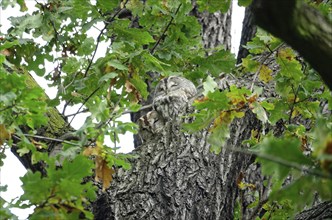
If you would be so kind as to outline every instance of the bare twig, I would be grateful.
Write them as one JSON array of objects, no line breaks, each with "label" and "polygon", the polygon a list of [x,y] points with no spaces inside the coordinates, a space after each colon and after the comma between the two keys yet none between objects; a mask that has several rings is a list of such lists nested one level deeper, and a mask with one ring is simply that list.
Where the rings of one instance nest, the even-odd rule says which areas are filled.
[{"label": "bare twig", "polygon": [[5,107],[2,109],[0,109],[0,112],[2,112],[6,110],[14,107],[14,105],[10,105],[10,106]]},{"label": "bare twig", "polygon": [[65,117],[71,117],[77,114],[88,112],[88,109],[82,109],[84,110],[71,114],[65,115]]},{"label": "bare twig", "polygon": [[101,30],[97,38],[97,41],[95,49],[93,54],[91,58],[85,71],[84,76],[85,77],[87,76],[88,72],[90,69],[92,65],[92,63],[93,61],[99,46],[100,40],[103,33],[106,29],[108,25],[109,24],[105,24],[104,28]]},{"label": "bare twig", "polygon": [[77,111],[74,115],[70,122],[69,121],[68,127],[69,127],[76,116],[80,111],[87,101],[102,87],[97,87],[83,102]]},{"label": "bare twig", "polygon": [[[99,46],[99,44],[101,40],[101,36],[102,36],[104,32],[110,24],[114,21],[116,17],[122,10],[122,8],[119,8],[119,9],[111,18],[106,21],[105,20],[105,25],[103,29],[100,32],[97,38],[97,41],[96,46],[91,59],[90,60],[87,68],[86,69],[85,74],[84,72],[84,77],[86,77],[92,65],[92,63],[93,61]],[[124,3],[124,7],[127,4],[128,0]]]},{"label": "bare twig", "polygon": [[293,87],[291,87],[294,94],[294,99],[291,107],[289,116],[288,123],[291,124],[291,120],[295,105],[297,104],[296,100],[297,98],[300,86],[299,85],[297,89],[295,92],[293,85],[291,86]]},{"label": "bare twig", "polygon": [[149,104],[149,105],[142,106],[139,110],[135,111],[128,110],[123,112],[122,115],[132,113],[138,112],[149,108],[152,108],[153,104]]},{"label": "bare twig", "polygon": [[266,154],[258,152],[251,151],[247,149],[243,148],[235,147],[231,147],[225,146],[224,148],[231,151],[245,154],[250,155],[254,155],[264,159],[269,160],[271,161],[287,167],[293,168],[302,172],[315,176],[328,179],[332,179],[332,175],[327,173],[319,172],[321,171],[306,168],[303,166],[297,163],[285,160],[281,158]]},{"label": "bare twig", "polygon": [[[81,146],[78,144],[74,143],[61,139],[52,138],[43,136],[36,135],[24,134],[23,134],[24,136],[29,137],[40,139],[45,140],[53,141],[57,142],[64,143],[75,146]],[[20,139],[16,134],[15,137],[16,138]]]}]

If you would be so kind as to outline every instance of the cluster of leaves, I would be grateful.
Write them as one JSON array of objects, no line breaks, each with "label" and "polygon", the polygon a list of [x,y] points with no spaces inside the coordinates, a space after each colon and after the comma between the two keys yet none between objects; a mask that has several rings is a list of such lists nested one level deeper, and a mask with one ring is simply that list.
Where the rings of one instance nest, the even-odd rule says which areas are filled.
[{"label": "cluster of leaves", "polygon": [[[245,59],[243,63],[245,68],[250,71],[259,73],[259,79],[266,83],[272,80],[275,82],[275,88],[276,98],[267,98],[268,105],[263,105],[268,117],[267,123],[272,126],[281,126],[284,133],[275,137],[275,132],[270,132],[264,136],[260,136],[260,140],[256,138],[255,151],[259,157],[258,161],[262,164],[262,168],[263,174],[272,176],[273,185],[270,199],[280,202],[279,212],[277,212],[275,207],[266,210],[270,211],[265,215],[270,215],[272,210],[276,216],[281,213],[285,214],[285,210],[281,210],[283,204],[292,205],[292,209],[289,209],[288,215],[303,209],[303,207],[312,203],[315,193],[319,193],[320,197],[327,200],[332,198],[332,190],[331,148],[332,138],[331,115],[332,105],[331,92],[321,81],[317,73],[297,55],[294,51],[287,47],[277,46],[278,40],[261,31],[260,31],[248,46],[249,51],[253,54],[272,53],[278,65],[279,71],[274,75],[272,70],[262,63],[256,63],[249,57]],[[292,178],[292,183],[283,188],[283,184],[290,175]],[[308,155],[304,156],[305,151]]]},{"label": "cluster of leaves", "polygon": [[46,169],[47,173],[47,177],[42,177],[40,172],[33,173],[29,170],[25,176],[21,177],[21,181],[24,183],[22,187],[25,193],[20,198],[19,202],[28,201],[29,206],[36,206],[34,212],[30,217],[30,219],[52,218],[63,219],[77,219],[82,216],[87,219],[92,219],[93,217],[91,213],[85,210],[88,203],[96,198],[95,189],[91,182],[82,183],[84,177],[88,175],[92,175],[92,161],[83,156],[77,156],[70,161],[66,160],[63,161],[61,169],[56,169],[56,164],[54,158],[45,161],[48,166]]},{"label": "cluster of leaves", "polygon": [[[67,191],[62,195],[56,185],[63,183],[56,182],[52,175],[60,172],[47,157],[47,144],[40,142],[40,132],[52,123],[49,117],[53,107],[59,106],[61,102],[65,103],[64,115],[66,118],[66,107],[81,104],[76,114],[69,116],[69,125],[77,114],[84,112],[90,113],[83,126],[72,135],[79,137],[80,141],[63,142],[63,151],[56,159],[67,161],[67,166],[72,166],[79,157],[82,161],[81,153],[95,159],[95,179],[102,181],[104,190],[109,186],[115,166],[130,168],[126,156],[117,154],[110,148],[105,147],[104,142],[106,136],[116,145],[119,140],[118,135],[127,132],[137,132],[137,124],[123,122],[118,118],[126,111],[138,111],[140,100],[148,98],[149,92],[146,82],[153,80],[154,86],[158,80],[152,79],[149,73],[158,72],[160,78],[172,75],[183,75],[195,81],[206,77],[207,69],[215,76],[221,71],[229,72],[235,63],[234,56],[227,51],[221,50],[207,58],[201,42],[200,32],[201,27],[196,18],[188,15],[192,8],[192,1],[153,1],[114,1],[102,0],[94,1],[69,0],[65,1],[51,0],[46,3],[36,2],[34,13],[10,18],[12,25],[7,34],[2,34],[0,51],[1,71],[1,145],[13,145],[12,135],[21,140],[14,144],[21,156],[30,153],[33,164],[40,163],[47,164],[46,170],[47,176],[28,172],[22,180],[25,193],[15,205],[22,204],[28,200],[29,205],[35,205],[35,216],[48,215],[51,210],[57,209],[57,213],[63,215],[76,213],[88,200],[84,201],[74,193],[70,196],[70,190],[74,188],[87,192],[85,186],[80,186],[82,175],[74,175]],[[58,88],[56,98],[51,100],[46,97],[29,74],[30,71],[49,80],[49,86]],[[44,191],[38,188],[31,192],[33,186],[37,181],[45,183]],[[132,18],[139,17],[139,25],[133,20],[127,19],[125,14],[127,9],[131,11]],[[17,1],[22,12],[29,10],[25,1]],[[105,56],[95,56],[102,45],[107,48]],[[2,1],[1,5],[3,9],[16,3],[11,1]],[[69,181],[70,173],[63,174],[60,181]],[[83,146],[89,146],[92,141],[98,144],[83,151]],[[218,10],[229,6],[230,1],[225,1]],[[91,166],[84,171],[86,176],[91,176]],[[199,1],[200,10],[204,10],[205,1]],[[62,129],[63,123],[51,127],[55,129]],[[91,37],[91,31],[98,32],[97,37]],[[38,192],[44,195],[43,199],[33,194]],[[22,128],[28,128],[29,134],[23,133]],[[64,196],[60,206],[54,205]],[[55,141],[56,136],[43,138]],[[45,67],[52,65],[53,71]],[[52,135],[62,132],[54,130]],[[86,211],[85,216],[91,216]]]},{"label": "cluster of leaves", "polygon": [[[321,81],[319,75],[290,48],[283,44],[280,40],[259,29],[256,36],[246,47],[251,54],[242,60],[242,65],[238,71],[244,78],[248,74],[254,74],[256,79],[262,86],[257,87],[251,86],[251,90],[244,88],[238,88],[234,86],[222,91],[215,89],[216,83],[207,79],[203,85],[206,95],[201,99],[195,101],[194,105],[198,111],[192,115],[196,118],[193,123],[184,125],[184,128],[190,131],[195,131],[210,127],[210,135],[208,140],[212,151],[219,153],[222,147],[227,147],[226,143],[230,136],[229,130],[231,122],[236,118],[242,118],[247,110],[252,111],[262,123],[264,129],[260,131],[253,130],[251,139],[243,142],[243,146],[252,145],[252,152],[240,147],[230,149],[239,152],[257,155],[264,175],[271,176],[272,186],[269,198],[270,202],[266,203],[265,199],[257,196],[257,200],[253,205],[257,205],[260,201],[265,201],[264,208],[267,212],[263,218],[271,215],[277,217],[288,217],[312,203],[317,192],[324,201],[332,198],[332,171],[331,163],[332,136],[331,115],[332,105],[331,92]],[[238,186],[242,190],[248,188],[254,189],[250,183],[239,182]],[[274,91],[272,95],[265,97],[266,93],[262,92],[265,88],[271,88],[271,84]],[[288,177],[292,178],[291,183],[285,187],[285,183]]]},{"label": "cluster of leaves", "polygon": [[[231,73],[235,66],[235,56],[221,48],[215,48],[212,54],[204,49],[201,40],[201,26],[195,17],[191,16],[192,2],[188,0],[147,1],[71,0],[50,0],[46,3],[36,3],[37,10],[30,14],[10,18],[12,26],[0,41],[0,95],[0,145],[13,143],[9,136],[15,133],[21,140],[17,146],[21,154],[31,153],[35,163],[43,160],[47,176],[29,172],[22,178],[24,194],[14,206],[21,206],[25,202],[36,207],[33,217],[38,218],[56,214],[62,218],[76,218],[83,213],[87,219],[93,216],[83,208],[95,197],[90,183],[82,184],[82,178],[92,175],[93,166],[89,158],[95,158],[95,179],[101,181],[105,190],[109,185],[116,166],[130,168],[124,155],[115,154],[113,149],[105,147],[104,141],[108,136],[115,145],[119,140],[118,135],[127,132],[137,132],[137,124],[123,122],[118,118],[127,111],[137,111],[141,108],[140,101],[147,98],[150,90],[146,82],[152,82],[153,87],[163,77],[171,75],[182,75],[196,83],[203,82],[204,98],[195,101],[197,112],[193,124],[183,126],[193,132],[210,126],[209,141],[213,152],[219,153],[229,137],[229,126],[234,119],[243,117],[248,109],[267,127],[281,124],[284,134],[278,140],[272,132],[254,131],[252,138],[244,143],[256,146],[251,153],[260,156],[264,174],[273,176],[274,184],[271,197],[284,207],[296,198],[299,209],[310,202],[312,192],[317,191],[331,199],[331,179],[317,177],[317,173],[325,177],[331,173],[331,119],[320,115],[322,102],[331,110],[331,95],[321,82],[315,71],[305,65],[290,48],[281,46],[282,42],[261,30],[247,47],[252,55],[245,59],[236,74],[254,73],[264,85],[275,83],[275,97],[263,98],[263,87],[239,88],[232,86],[228,90],[220,91],[215,80],[221,72]],[[28,126],[31,132],[30,137],[38,133],[47,122],[46,112],[60,105],[60,101],[65,103],[64,116],[66,116],[66,106],[81,105],[76,114],[70,116],[69,124],[76,115],[86,111],[90,113],[83,126],[74,133],[81,141],[64,144],[64,152],[57,158],[65,157],[61,170],[55,166],[56,160],[39,151],[41,145],[21,131],[21,126]],[[32,72],[49,80],[50,86],[58,88],[56,98],[49,100],[26,72]],[[199,11],[228,11],[231,0],[215,1],[197,0]],[[296,181],[287,188],[281,188],[284,179],[291,174]],[[272,57],[276,60],[280,69],[276,75],[267,60]],[[313,154],[304,158],[302,150],[313,146]],[[96,54],[102,45],[107,48],[106,54],[98,58]],[[19,0],[21,11],[28,10],[25,1]],[[265,208],[270,213],[275,212],[275,207],[268,203]],[[4,9],[13,2],[4,0],[1,4]],[[309,125],[298,123],[298,118],[310,121]],[[247,6],[251,0],[240,0],[239,4]],[[53,69],[48,74],[46,68],[50,61]],[[315,187],[309,188],[310,184],[320,184],[321,188]],[[82,148],[90,145],[94,140],[97,146]],[[256,56],[262,56],[264,60],[256,60]],[[42,43],[35,42],[37,38],[42,39]],[[127,18],[128,9],[132,19]],[[96,37],[91,37],[91,30]],[[266,155],[272,156],[273,162]]]}]

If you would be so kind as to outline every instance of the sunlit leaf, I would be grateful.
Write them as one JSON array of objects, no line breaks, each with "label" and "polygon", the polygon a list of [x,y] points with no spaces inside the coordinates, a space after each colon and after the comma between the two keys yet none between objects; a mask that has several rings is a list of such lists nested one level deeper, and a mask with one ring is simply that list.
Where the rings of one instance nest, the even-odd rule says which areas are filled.
[{"label": "sunlit leaf", "polygon": [[253,102],[255,103],[251,103],[250,106],[252,108],[252,112],[256,114],[258,119],[264,123],[266,123],[268,120],[268,118],[264,108],[257,102]]},{"label": "sunlit leaf", "polygon": [[211,93],[214,92],[215,88],[217,87],[217,83],[209,76],[208,76],[203,84],[203,88],[204,88],[203,94],[206,96],[210,91]]},{"label": "sunlit leaf", "polygon": [[269,83],[273,78],[271,74],[272,72],[272,70],[265,65],[263,65],[260,70],[259,73],[259,79],[264,82],[267,83]]}]

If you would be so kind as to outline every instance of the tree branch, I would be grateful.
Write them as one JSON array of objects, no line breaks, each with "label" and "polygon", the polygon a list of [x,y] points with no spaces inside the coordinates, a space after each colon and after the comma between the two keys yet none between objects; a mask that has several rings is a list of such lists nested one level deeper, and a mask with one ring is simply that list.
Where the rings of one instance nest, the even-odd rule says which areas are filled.
[{"label": "tree branch", "polygon": [[320,219],[331,219],[332,217],[332,203],[331,201],[327,201],[319,204],[296,215],[295,219],[298,220],[303,220]]},{"label": "tree branch", "polygon": [[305,167],[300,164],[282,159],[283,158],[276,157],[272,155],[265,154],[258,152],[248,150],[248,149],[236,147],[232,147],[224,146],[226,149],[231,151],[241,153],[250,155],[254,155],[262,158],[279,164],[288,167],[293,168],[302,172],[319,177],[328,179],[332,179],[332,175],[327,173],[323,173],[319,171],[312,169],[305,168]]},{"label": "tree branch", "polygon": [[257,24],[271,33],[280,38],[300,53],[311,65],[315,69],[316,69],[329,88],[332,89],[332,73],[331,75],[332,65],[331,61],[332,59],[332,23],[317,10],[303,3],[303,1],[295,0],[279,1],[281,0],[253,0],[252,6],[255,18]]},{"label": "tree branch", "polygon": [[[44,140],[53,141],[57,142],[64,143],[75,146],[81,146],[78,144],[74,143],[61,139],[47,137],[38,135],[23,134],[24,136],[29,137],[40,139]],[[15,135],[15,137],[19,139],[19,137]]]},{"label": "tree branch", "polygon": [[[107,28],[115,19],[123,9],[121,8],[119,8],[112,17],[105,22],[105,26],[103,28],[100,32],[98,36],[96,42],[97,40],[96,46],[91,59],[90,60],[88,66],[85,71],[84,76],[85,77],[87,76],[88,72],[90,69],[92,65],[92,63],[96,54],[97,50],[98,49],[101,37],[102,36],[104,32]],[[124,3],[124,7],[125,7],[126,3],[127,5],[128,0]]]}]

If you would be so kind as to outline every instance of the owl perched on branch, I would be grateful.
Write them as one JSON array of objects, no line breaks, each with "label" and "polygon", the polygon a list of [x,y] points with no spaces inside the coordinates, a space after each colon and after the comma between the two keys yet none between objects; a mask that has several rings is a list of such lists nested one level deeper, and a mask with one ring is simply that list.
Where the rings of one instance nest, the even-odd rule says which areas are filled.
[{"label": "owl perched on branch", "polygon": [[190,81],[184,78],[175,76],[170,76],[172,77],[165,78],[160,81],[156,87],[155,92],[153,99],[153,106],[154,110],[150,111],[145,115],[139,118],[137,122],[140,128],[140,133],[139,135],[141,143],[148,139],[153,135],[160,134],[167,130],[167,126],[169,122],[174,120],[178,118],[182,115],[187,111],[188,102],[195,96],[197,92],[194,84]]},{"label": "owl perched on branch", "polygon": [[194,84],[190,81],[182,77],[175,76],[171,76],[161,80],[157,86],[155,90],[155,94],[153,100],[153,106],[157,113],[162,116],[165,121],[176,119],[180,115],[186,112],[186,108],[188,103],[192,97],[196,95],[197,91]]}]

